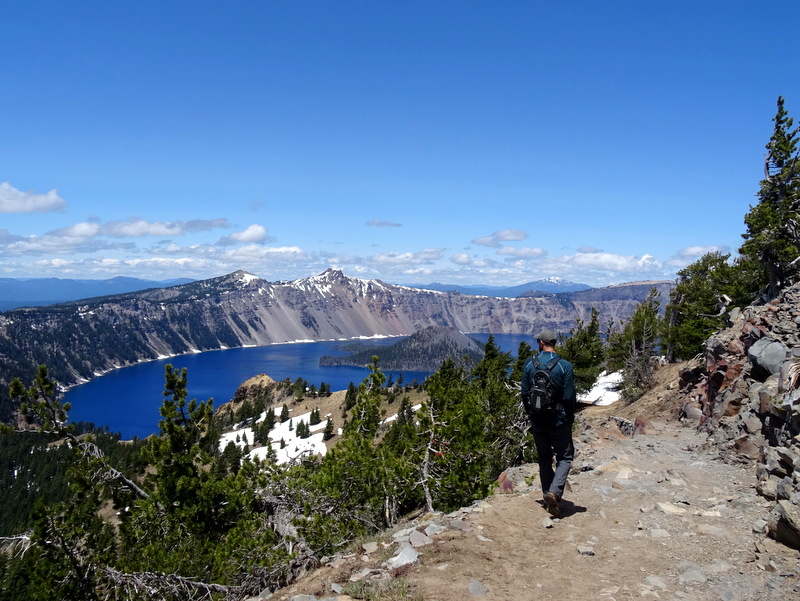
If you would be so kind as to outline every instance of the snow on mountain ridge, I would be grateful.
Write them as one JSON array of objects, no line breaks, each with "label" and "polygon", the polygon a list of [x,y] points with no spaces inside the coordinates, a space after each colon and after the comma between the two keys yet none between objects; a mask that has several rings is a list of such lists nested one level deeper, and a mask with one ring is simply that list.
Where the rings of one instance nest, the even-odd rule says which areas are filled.
[{"label": "snow on mountain ridge", "polygon": [[[346,277],[340,271],[330,270],[317,276],[293,281],[269,282],[242,271],[220,277],[174,286],[81,301],[50,308],[18,309],[0,317],[0,344],[14,351],[4,373],[0,373],[0,385],[9,374],[35,368],[39,360],[33,340],[43,337],[78,340],[70,352],[58,346],[53,374],[65,387],[117,367],[198,351],[284,343],[302,340],[331,340],[386,336],[408,336],[427,326],[446,325],[467,332],[527,333],[542,327],[568,332],[577,319],[587,320],[593,306],[600,311],[602,328],[627,318],[650,288],[629,286],[607,291],[588,290],[557,298],[553,295],[495,298],[429,290]],[[119,344],[120,335],[127,343]]]}]

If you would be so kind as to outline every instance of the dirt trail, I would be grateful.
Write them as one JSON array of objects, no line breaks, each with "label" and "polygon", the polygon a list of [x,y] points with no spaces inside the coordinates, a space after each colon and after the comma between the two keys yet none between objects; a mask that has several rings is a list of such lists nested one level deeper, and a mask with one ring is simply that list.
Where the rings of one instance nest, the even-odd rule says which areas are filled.
[{"label": "dirt trail", "polygon": [[687,428],[657,424],[651,433],[626,440],[610,430],[592,444],[581,444],[563,518],[551,522],[538,502],[540,494],[536,486],[515,495],[491,497],[481,512],[469,516],[473,532],[453,534],[433,545],[407,577],[426,600],[463,600],[472,579],[481,583],[489,591],[479,596],[485,600],[516,599],[638,599],[644,596],[666,599],[722,599],[727,600],[800,598],[798,554],[752,532],[769,508],[755,492],[752,469],[724,464],[701,449],[704,437]]},{"label": "dirt trail", "polygon": [[[706,437],[673,421],[655,422],[648,432],[628,439],[615,428],[595,422],[581,437],[561,520],[551,520],[539,502],[541,495],[537,482],[526,484],[537,471],[532,464],[513,469],[510,475],[516,485],[514,494],[497,494],[449,516],[427,516],[410,525],[420,530],[433,523],[443,527],[430,544],[419,547],[419,562],[402,570],[410,592],[427,601],[499,600],[673,599],[677,600],[772,601],[800,599],[800,554],[756,533],[772,506],[755,493],[754,466],[724,464],[705,444]],[[324,567],[272,598],[288,600],[299,592],[327,599],[353,574],[372,566],[377,567],[399,547],[395,544],[337,562],[331,567]]]}]

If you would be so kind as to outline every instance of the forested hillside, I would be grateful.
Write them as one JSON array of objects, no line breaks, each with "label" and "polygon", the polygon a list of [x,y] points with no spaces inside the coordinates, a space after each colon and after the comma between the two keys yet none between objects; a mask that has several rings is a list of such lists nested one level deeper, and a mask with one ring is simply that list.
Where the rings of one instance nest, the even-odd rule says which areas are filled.
[{"label": "forested hillside", "polygon": [[470,364],[476,364],[483,355],[482,345],[475,340],[451,327],[443,326],[431,326],[418,331],[409,337],[389,346],[371,347],[354,347],[353,353],[343,356],[326,355],[320,358],[320,365],[345,365],[368,367],[374,355],[380,356],[380,362],[383,370],[408,371],[434,371],[448,358],[461,362],[465,360]]}]

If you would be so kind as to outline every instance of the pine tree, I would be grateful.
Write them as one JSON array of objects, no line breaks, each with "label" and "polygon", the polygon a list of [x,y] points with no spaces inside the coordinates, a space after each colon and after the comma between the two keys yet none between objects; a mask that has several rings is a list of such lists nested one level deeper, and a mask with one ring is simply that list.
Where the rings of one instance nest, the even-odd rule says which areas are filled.
[{"label": "pine tree", "polygon": [[305,396],[307,382],[300,377],[298,377],[294,384],[293,388],[293,392],[296,402],[302,401]]},{"label": "pine tree", "polygon": [[263,425],[264,429],[268,432],[272,430],[276,422],[276,417],[275,413],[274,408],[270,407],[266,412],[265,417],[263,421]]},{"label": "pine tree", "polygon": [[739,250],[742,268],[750,275],[749,280],[751,291],[756,292],[765,288],[766,299],[774,299],[786,283],[791,264],[800,254],[800,164],[798,160],[798,129],[793,127],[793,120],[785,109],[783,98],[779,96],[772,137],[766,146],[767,152],[764,168],[765,176],[758,191],[759,202],[745,217],[747,231],[743,235],[744,241]]},{"label": "pine tree", "polygon": [[[487,386],[491,378],[487,365],[481,366],[479,378],[470,380],[463,366],[457,365],[453,359],[446,359],[439,370],[428,379],[428,400],[419,411],[419,435],[425,443],[419,461],[419,477],[424,493],[428,510],[448,510],[469,504],[475,499],[485,495],[491,482],[491,473],[488,467],[490,450],[485,431],[487,414],[481,386]],[[495,362],[497,355],[489,358],[490,363]]]},{"label": "pine tree", "polygon": [[623,394],[629,399],[636,400],[653,385],[655,369],[653,362],[655,351],[659,344],[663,325],[659,310],[660,304],[658,292],[655,288],[650,290],[647,298],[636,309],[622,331],[610,330],[607,339],[606,353],[611,370],[623,369]]},{"label": "pine tree", "polygon": [[731,263],[729,254],[713,252],[705,255],[697,261],[678,272],[676,283],[670,294],[670,302],[666,308],[666,327],[667,357],[670,361],[675,358],[688,359],[701,352],[703,342],[715,331],[726,325],[726,310],[749,303],[751,299],[745,291],[742,279],[742,269],[738,263]]},{"label": "pine tree", "polygon": [[328,418],[326,422],[326,425],[323,432],[323,441],[330,440],[334,435],[334,431],[332,419]]},{"label": "pine tree", "polygon": [[572,363],[574,371],[575,391],[580,394],[590,390],[603,370],[604,360],[604,344],[600,334],[599,313],[596,308],[592,307],[590,320],[587,326],[582,319],[576,319],[576,326],[558,351],[561,356]]},{"label": "pine tree", "polygon": [[353,382],[350,382],[347,389],[345,396],[344,409],[346,411],[352,408],[355,404],[357,399],[358,389]]},{"label": "pine tree", "polygon": [[371,439],[376,435],[381,422],[380,410],[381,400],[381,388],[386,376],[378,369],[378,357],[373,355],[372,362],[369,367],[371,373],[359,386],[357,398],[350,412],[350,418],[344,426],[344,432],[354,430]]},{"label": "pine tree", "polygon": [[533,356],[534,353],[530,344],[524,341],[521,341],[518,346],[517,357],[514,363],[510,378],[512,382],[521,382],[524,366],[528,359]]},{"label": "pine tree", "polygon": [[67,414],[70,409],[70,403],[62,403],[56,389],[55,381],[50,378],[47,366],[39,364],[33,384],[26,389],[19,378],[15,378],[10,382],[9,394],[12,399],[16,399],[19,404],[21,412],[29,424],[36,423],[39,427],[39,432],[47,432],[68,433],[73,431],[73,427],[66,424]]}]

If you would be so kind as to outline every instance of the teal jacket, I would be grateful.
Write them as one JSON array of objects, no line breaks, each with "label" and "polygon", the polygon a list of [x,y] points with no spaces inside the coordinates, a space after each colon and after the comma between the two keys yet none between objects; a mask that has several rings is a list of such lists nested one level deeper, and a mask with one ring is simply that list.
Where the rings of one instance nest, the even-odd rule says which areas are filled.
[{"label": "teal jacket", "polygon": [[[551,371],[551,376],[553,383],[563,393],[561,405],[552,416],[539,416],[535,420],[531,417],[533,430],[542,430],[558,428],[573,423],[576,406],[576,395],[574,387],[574,375],[572,363],[561,358]],[[533,366],[533,358],[526,360],[523,370],[521,385],[521,397],[524,403],[529,396],[535,370]],[[544,351],[538,354],[540,365],[544,366],[549,360],[559,355],[549,351]]]}]

